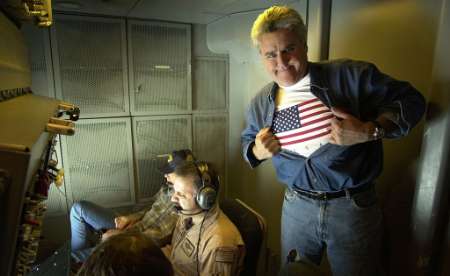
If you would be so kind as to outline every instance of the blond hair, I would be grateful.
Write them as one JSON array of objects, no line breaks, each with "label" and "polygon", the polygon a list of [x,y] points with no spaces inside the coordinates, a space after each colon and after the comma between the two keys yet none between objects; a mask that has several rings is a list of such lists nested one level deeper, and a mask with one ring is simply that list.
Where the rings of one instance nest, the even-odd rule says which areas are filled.
[{"label": "blond hair", "polygon": [[251,38],[255,47],[259,47],[259,40],[261,35],[266,33],[273,32],[279,29],[287,29],[293,31],[298,35],[300,40],[306,45],[306,40],[307,30],[302,18],[299,13],[295,10],[286,6],[272,6],[260,14],[254,22],[253,26],[251,30]]}]

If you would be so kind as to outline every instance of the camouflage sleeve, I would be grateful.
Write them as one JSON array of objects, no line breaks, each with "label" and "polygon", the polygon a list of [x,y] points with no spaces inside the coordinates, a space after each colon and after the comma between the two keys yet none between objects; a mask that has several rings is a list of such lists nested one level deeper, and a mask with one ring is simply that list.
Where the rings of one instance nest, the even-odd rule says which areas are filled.
[{"label": "camouflage sleeve", "polygon": [[151,204],[150,204],[141,210],[127,215],[125,216],[129,217],[132,221],[137,222],[134,224],[140,224],[140,220],[142,220],[145,214],[151,210],[153,206],[153,204],[159,200],[163,195],[164,197],[165,189],[163,188],[161,188],[156,194],[152,196],[151,201],[150,199]]},{"label": "camouflage sleeve", "polygon": [[142,219],[142,218],[146,212],[145,208],[144,210],[143,210],[133,213],[126,215],[126,217],[128,217],[131,221],[136,222]]},{"label": "camouflage sleeve", "polygon": [[174,228],[177,221],[177,217],[175,216],[171,216],[173,217],[167,217],[166,221],[167,220],[171,220],[163,224],[145,229],[142,233],[151,237],[158,246],[161,247],[170,243]]},{"label": "camouflage sleeve", "polygon": [[245,251],[243,246],[230,246],[228,247],[222,247],[216,248],[205,256],[204,256],[202,268],[201,275],[207,275],[224,276],[239,275],[240,271],[242,270],[244,253]]},{"label": "camouflage sleeve", "polygon": [[153,197],[154,201],[150,208],[136,213],[138,215],[142,215],[139,221],[132,225],[130,230],[139,229],[137,230],[143,231],[148,228],[164,222],[165,216],[169,216],[171,212],[172,204],[169,199],[165,189],[161,188],[157,194]]}]

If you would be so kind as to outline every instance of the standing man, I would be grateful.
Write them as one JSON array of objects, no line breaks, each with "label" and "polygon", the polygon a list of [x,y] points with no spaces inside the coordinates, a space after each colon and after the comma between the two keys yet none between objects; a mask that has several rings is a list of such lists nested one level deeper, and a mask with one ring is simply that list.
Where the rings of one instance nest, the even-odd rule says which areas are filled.
[{"label": "standing man", "polygon": [[218,204],[219,180],[217,174],[207,162],[187,162],[176,168],[172,177],[174,192],[172,196],[172,200],[178,208],[180,214],[172,237],[171,245],[162,249],[172,262],[176,276],[182,275],[191,276],[197,275],[202,276],[210,275],[231,276],[238,275],[242,268],[245,251],[243,240],[237,228],[222,211]]},{"label": "standing man", "polygon": [[307,61],[306,28],[300,15],[293,8],[274,6],[259,15],[252,28],[251,37],[261,56],[264,65],[273,81],[264,87],[251,102],[247,115],[247,124],[242,134],[243,156],[253,169],[265,160],[272,159],[279,180],[287,186],[282,209],[281,244],[283,261],[294,261],[296,254],[319,265],[325,249],[334,275],[379,275],[379,253],[382,229],[381,224],[382,219],[374,188],[376,178],[381,174],[383,158],[382,138],[399,138],[408,134],[424,114],[425,104],[423,96],[407,82],[397,80],[379,71],[375,65],[363,61],[342,60],[313,63]]},{"label": "standing man", "polygon": [[171,201],[172,179],[173,173],[176,167],[186,161],[194,161],[194,157],[189,149],[174,151],[168,155],[168,162],[163,165],[160,170],[164,175],[167,181],[153,198],[154,200],[152,205],[142,211],[124,216],[118,216],[110,210],[87,201],[81,201],[76,203],[72,206],[70,214],[71,232],[71,244],[72,256],[79,262],[83,262],[91,253],[98,240],[99,233],[102,241],[116,234],[135,231],[144,233],[149,236],[160,246],[169,242],[178,217],[174,209],[174,205]]}]

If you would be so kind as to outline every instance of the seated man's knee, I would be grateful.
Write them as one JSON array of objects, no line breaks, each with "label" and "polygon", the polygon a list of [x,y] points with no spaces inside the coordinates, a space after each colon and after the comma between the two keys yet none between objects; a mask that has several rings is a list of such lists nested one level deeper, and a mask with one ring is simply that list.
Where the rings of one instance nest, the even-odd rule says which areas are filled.
[{"label": "seated man's knee", "polygon": [[323,275],[319,268],[319,266],[314,264],[314,263],[304,260],[300,260],[300,261],[291,262],[283,266],[280,271],[278,275],[279,276],[299,275],[310,276],[321,276]]},{"label": "seated man's knee", "polygon": [[88,201],[80,200],[82,201],[75,202],[72,206],[70,211],[70,215],[72,218],[75,217],[81,217],[83,211],[88,204],[89,206],[89,202]]}]

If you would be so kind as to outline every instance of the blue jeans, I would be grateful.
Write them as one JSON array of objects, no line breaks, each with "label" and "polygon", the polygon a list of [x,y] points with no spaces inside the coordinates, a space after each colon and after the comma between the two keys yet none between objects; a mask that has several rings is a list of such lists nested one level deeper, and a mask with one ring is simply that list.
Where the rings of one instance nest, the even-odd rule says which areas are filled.
[{"label": "blue jeans", "polygon": [[319,266],[325,249],[334,276],[372,275],[377,276],[381,274],[380,257],[380,250],[382,227],[382,217],[374,189],[370,189],[352,196],[326,200],[315,200],[288,189],[285,194],[282,212],[281,246],[282,254],[282,265],[286,263],[288,253],[295,249],[301,258],[306,258]]},{"label": "blue jeans", "polygon": [[82,262],[88,258],[96,244],[99,240],[102,230],[105,230],[115,228],[114,219],[116,215],[112,211],[87,201],[81,201],[73,204],[70,213],[71,235],[71,246],[72,256],[78,261]]}]

